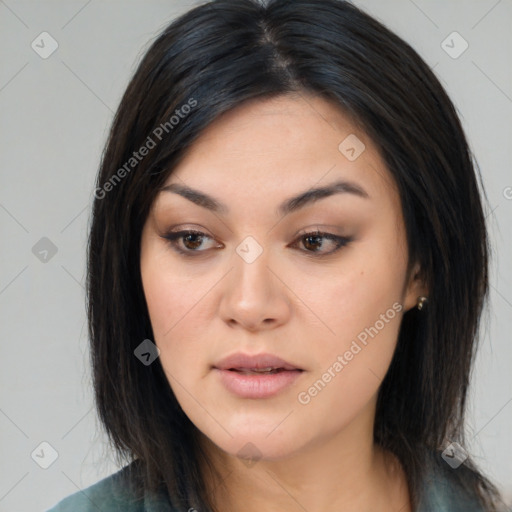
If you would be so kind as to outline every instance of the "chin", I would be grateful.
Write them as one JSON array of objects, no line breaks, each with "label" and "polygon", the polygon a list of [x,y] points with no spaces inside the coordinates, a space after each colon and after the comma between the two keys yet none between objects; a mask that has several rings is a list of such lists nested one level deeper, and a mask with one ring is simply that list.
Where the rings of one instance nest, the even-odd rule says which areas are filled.
[{"label": "chin", "polygon": [[224,432],[221,436],[216,429],[215,433],[206,431],[202,431],[214,445],[224,452],[234,457],[248,460],[247,467],[259,460],[278,460],[286,458],[292,455],[302,447],[305,441],[305,436],[298,431],[294,433],[290,430],[291,425],[288,425],[288,429],[275,428],[278,422],[273,422],[269,428],[269,422],[261,422],[261,427],[256,427],[254,420],[251,425],[237,426],[231,423],[227,429],[233,437],[229,436]]}]

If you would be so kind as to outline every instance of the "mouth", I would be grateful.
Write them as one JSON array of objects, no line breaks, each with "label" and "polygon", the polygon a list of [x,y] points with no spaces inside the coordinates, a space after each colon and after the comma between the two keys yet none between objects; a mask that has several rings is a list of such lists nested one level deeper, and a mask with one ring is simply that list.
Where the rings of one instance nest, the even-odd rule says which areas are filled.
[{"label": "mouth", "polygon": [[214,369],[215,374],[219,375],[219,380],[226,391],[239,398],[250,399],[267,399],[280,394],[293,385],[305,371],[299,369],[287,370],[280,368],[265,371],[249,369],[226,369],[224,370]]},{"label": "mouth", "polygon": [[229,392],[239,397],[256,399],[269,398],[280,393],[293,384],[305,370],[276,356],[268,354],[251,355],[238,353],[224,359],[211,368],[219,375],[220,381]]},{"label": "mouth", "polygon": [[266,353],[256,354],[236,353],[226,357],[212,367],[221,370],[226,370],[242,372],[267,373],[275,373],[281,371],[293,371],[297,370],[304,371],[300,367],[281,358],[275,355]]},{"label": "mouth", "polygon": [[255,368],[230,368],[227,370],[239,373],[243,375],[272,375],[278,373],[289,371],[298,371],[302,372],[304,370],[296,369],[290,370],[283,368],[277,368],[270,367],[266,368],[259,369]]}]

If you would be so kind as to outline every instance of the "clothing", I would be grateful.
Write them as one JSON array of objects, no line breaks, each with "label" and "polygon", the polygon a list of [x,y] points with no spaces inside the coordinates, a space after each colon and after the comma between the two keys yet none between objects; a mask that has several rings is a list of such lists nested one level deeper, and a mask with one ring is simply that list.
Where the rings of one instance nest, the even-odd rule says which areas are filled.
[{"label": "clothing", "polygon": [[[107,512],[177,512],[171,506],[163,493],[150,494],[146,493],[143,500],[136,501],[133,494],[129,491],[126,482],[127,471],[133,463],[114,474],[83,490],[69,496],[61,501],[47,512]],[[431,473],[426,479],[425,491],[416,512],[485,512],[483,508],[473,500],[457,491],[457,488],[450,484],[447,478],[440,475]]]},{"label": "clothing", "polygon": [[101,480],[93,485],[75,493],[65,498],[46,512],[170,512],[175,512],[163,494],[145,494],[143,500],[137,499],[128,486],[128,474],[131,468],[136,463],[132,462],[114,474]]}]

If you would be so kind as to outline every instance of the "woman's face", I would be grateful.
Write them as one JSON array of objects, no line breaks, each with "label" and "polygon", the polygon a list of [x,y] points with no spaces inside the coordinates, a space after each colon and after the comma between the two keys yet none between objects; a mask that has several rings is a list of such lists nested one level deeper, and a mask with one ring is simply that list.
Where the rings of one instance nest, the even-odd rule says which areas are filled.
[{"label": "woman's face", "polygon": [[[142,281],[160,361],[173,392],[187,416],[213,443],[229,454],[274,460],[313,447],[325,440],[351,431],[367,436],[372,427],[377,391],[392,359],[403,313],[415,305],[421,291],[417,279],[406,279],[407,251],[401,207],[394,182],[371,141],[332,104],[320,98],[283,96],[276,99],[247,103],[217,119],[199,138],[165,183],[174,187],[159,192],[142,233],[141,260]],[[334,191],[312,195],[313,191],[340,182]],[[176,236],[173,243],[168,236],[186,230],[201,233]],[[222,361],[235,354],[255,358]],[[198,194],[185,193],[187,186]],[[310,194],[291,202],[289,198]]]}]

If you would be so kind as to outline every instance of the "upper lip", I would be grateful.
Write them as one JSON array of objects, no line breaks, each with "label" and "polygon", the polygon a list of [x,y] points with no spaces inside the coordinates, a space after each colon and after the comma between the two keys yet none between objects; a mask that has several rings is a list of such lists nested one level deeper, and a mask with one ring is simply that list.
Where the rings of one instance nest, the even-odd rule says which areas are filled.
[{"label": "upper lip", "polygon": [[232,369],[239,370],[243,369],[247,370],[254,369],[264,369],[268,368],[290,370],[300,370],[302,369],[290,363],[275,355],[265,353],[252,355],[241,353],[235,353],[224,358],[213,366],[216,368],[222,370],[228,370]]}]

